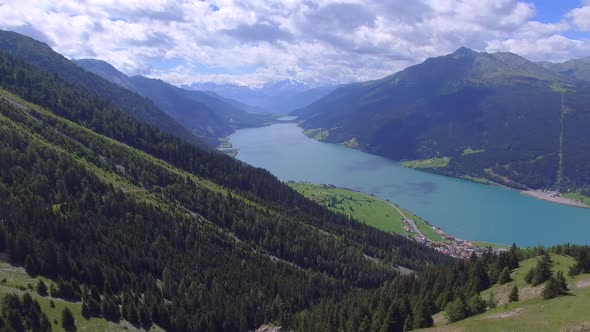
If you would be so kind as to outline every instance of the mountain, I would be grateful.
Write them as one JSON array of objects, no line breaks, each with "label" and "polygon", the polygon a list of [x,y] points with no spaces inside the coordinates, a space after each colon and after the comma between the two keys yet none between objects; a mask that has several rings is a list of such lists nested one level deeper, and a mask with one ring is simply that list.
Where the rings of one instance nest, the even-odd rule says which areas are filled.
[{"label": "mountain", "polygon": [[[10,270],[31,275],[45,281],[60,309],[67,305],[77,308],[75,323],[82,328],[98,319],[149,330],[153,325],[171,331],[247,331],[269,322],[295,326],[295,315],[325,300],[337,300],[349,293],[377,287],[396,278],[398,264],[416,270],[451,262],[450,258],[403,237],[381,231],[335,213],[297,193],[265,170],[252,167],[227,156],[192,145],[134,119],[91,90],[40,69],[6,52],[0,51],[0,229],[0,251]],[[48,307],[25,311],[6,320],[4,308],[0,314],[11,327],[35,313],[35,323],[40,311],[54,310]],[[20,281],[10,274],[0,295]],[[47,305],[49,300],[40,294],[39,299]],[[14,301],[6,304],[22,310]]]},{"label": "mountain", "polygon": [[[49,331],[56,329],[91,331],[135,330],[198,331],[251,331],[264,324],[299,331],[399,331],[432,327],[434,314],[445,310],[452,322],[487,311],[481,292],[502,291],[502,280],[513,278],[523,290],[523,302],[516,305],[567,309],[565,320],[558,310],[551,324],[581,324],[586,317],[582,301],[588,292],[575,289],[588,286],[590,247],[567,245],[551,248],[511,249],[460,260],[444,255],[413,240],[378,230],[302,196],[268,172],[183,140],[136,119],[114,105],[115,101],[105,98],[83,84],[77,84],[9,52],[0,51],[0,249],[0,319],[3,329],[18,331]],[[524,294],[538,295],[543,282],[557,299],[525,301]],[[524,286],[528,273],[535,286]],[[573,296],[564,297],[569,283]],[[477,324],[477,316],[464,324]],[[498,309],[485,317],[492,320]]]},{"label": "mountain", "polygon": [[580,59],[574,59],[566,61],[561,63],[543,62],[539,64],[546,68],[558,73],[562,74],[577,80],[584,81],[590,81],[590,57]]},{"label": "mountain", "polygon": [[151,101],[83,69],[60,54],[56,53],[46,44],[14,32],[0,30],[0,50],[7,52],[16,56],[30,64],[57,75],[68,82],[81,86],[112,102],[116,106],[136,119],[151,125],[163,131],[180,137],[197,145],[205,145],[202,141],[161,110]]},{"label": "mountain", "polygon": [[458,177],[482,178],[519,188],[554,188],[563,190],[586,189],[590,184],[590,177],[582,165],[590,163],[590,155],[584,152],[590,145],[590,138],[583,133],[590,124],[590,91],[586,85],[512,53],[488,53],[462,48],[451,54],[430,59],[380,80],[346,85],[312,104],[292,113],[298,116],[301,126],[328,142],[342,143],[397,160],[445,158],[449,165],[428,170]]},{"label": "mountain", "polygon": [[253,87],[230,84],[218,84],[209,82],[203,83],[194,83],[184,87],[188,89],[202,91],[210,91],[227,98],[233,99],[271,113],[287,113],[291,111],[308,105],[333,91],[335,86],[322,86],[314,85],[291,79],[281,81],[271,82],[258,86]]},{"label": "mountain", "polygon": [[268,124],[270,120],[269,116],[249,113],[242,109],[238,103],[229,102],[225,99],[207,93],[182,89],[160,80],[148,78],[140,75],[129,77],[119,71],[111,65],[103,61],[91,59],[81,59],[73,61],[86,70],[102,77],[107,80],[139,94],[153,101],[158,107],[195,134],[213,145],[219,144],[219,139],[233,133],[235,129],[240,128],[260,126]]}]

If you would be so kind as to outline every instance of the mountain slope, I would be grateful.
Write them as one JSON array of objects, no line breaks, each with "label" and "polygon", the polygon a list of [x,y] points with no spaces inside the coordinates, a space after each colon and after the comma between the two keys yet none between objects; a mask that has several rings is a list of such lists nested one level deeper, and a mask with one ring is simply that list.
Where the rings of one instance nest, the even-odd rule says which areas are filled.
[{"label": "mountain slope", "polygon": [[82,309],[87,315],[117,322],[123,318],[139,326],[149,327],[152,323],[171,331],[198,331],[249,330],[271,320],[289,325],[293,313],[310,307],[325,298],[337,299],[356,288],[373,288],[397,276],[393,266],[400,264],[418,270],[425,266],[448,262],[448,258],[406,239],[377,230],[330,211],[298,194],[264,170],[253,168],[226,156],[198,148],[134,120],[91,92],[50,75],[4,52],[0,52],[0,150],[3,156],[0,167],[0,250],[11,263],[26,267],[27,271],[50,279],[57,285],[51,296],[72,301],[82,301]]},{"label": "mountain slope", "polygon": [[271,118],[258,114],[251,114],[222,99],[203,92],[185,90],[162,81],[141,76],[128,77],[106,62],[92,59],[82,59],[73,61],[83,68],[119,85],[137,93],[151,100],[159,107],[188,129],[214,145],[218,145],[218,139],[233,133],[235,128],[242,128],[266,125]]},{"label": "mountain slope", "polygon": [[562,189],[582,188],[590,184],[590,178],[580,169],[581,159],[590,157],[579,152],[590,142],[581,135],[580,127],[589,124],[586,104],[588,88],[567,77],[511,53],[479,53],[462,47],[452,54],[427,60],[381,80],[347,85],[307,107],[294,112],[305,129],[321,129],[328,135],[323,140],[334,143],[355,141],[361,149],[397,160],[420,159],[439,157],[451,157],[448,167],[430,170],[450,175],[485,178],[519,188],[539,188],[558,187]]},{"label": "mountain slope", "polygon": [[590,81],[590,57],[580,59],[574,59],[566,61],[562,63],[542,62],[540,65],[555,72],[562,74],[577,80],[586,81]]},{"label": "mountain slope", "polygon": [[68,82],[81,86],[108,100],[116,106],[136,119],[160,129],[165,132],[181,137],[194,144],[204,145],[204,143],[157,107],[154,103],[132,92],[84,70],[61,55],[55,52],[46,44],[14,32],[0,30],[0,50],[10,53],[39,68],[57,75]]},{"label": "mountain slope", "polygon": [[287,113],[291,111],[308,105],[335,90],[335,86],[316,86],[310,85],[294,80],[289,79],[280,81],[267,83],[259,87],[252,87],[229,84],[203,83],[194,83],[185,87],[185,88],[198,91],[211,91],[224,97],[236,100],[248,105],[259,108],[271,113]]}]

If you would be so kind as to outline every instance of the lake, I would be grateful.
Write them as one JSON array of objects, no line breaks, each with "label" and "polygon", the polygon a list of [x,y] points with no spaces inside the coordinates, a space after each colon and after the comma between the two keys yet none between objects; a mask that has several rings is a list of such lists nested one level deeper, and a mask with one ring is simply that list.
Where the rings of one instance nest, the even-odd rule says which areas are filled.
[{"label": "lake", "polygon": [[301,128],[292,123],[281,123],[265,127],[238,130],[229,139],[234,148],[240,149],[237,158],[249,164],[267,169],[283,181],[306,181],[319,184],[332,184],[365,192],[395,202],[433,224],[442,227],[447,233],[471,240],[508,244],[515,242],[520,246],[547,245],[566,243],[590,244],[590,210],[551,203],[525,196],[516,191],[498,187],[480,184],[405,168],[400,163],[339,145],[319,142],[304,135]]}]

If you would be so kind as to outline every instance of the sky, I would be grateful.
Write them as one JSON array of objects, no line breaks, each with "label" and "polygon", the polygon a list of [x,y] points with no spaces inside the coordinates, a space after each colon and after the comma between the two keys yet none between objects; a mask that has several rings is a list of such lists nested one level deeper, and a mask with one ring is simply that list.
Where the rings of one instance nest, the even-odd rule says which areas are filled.
[{"label": "sky", "polygon": [[527,1],[505,0],[264,0],[195,0],[177,1],[155,0],[0,0],[0,29],[16,31],[47,43],[56,51],[71,59],[93,58],[107,61],[128,75],[140,74],[161,79],[177,85],[204,82],[232,83],[252,85],[289,78],[309,82],[334,84],[381,78],[429,58],[450,53],[462,46],[485,52],[510,51],[534,61],[559,61],[590,56],[590,0],[549,0]]}]

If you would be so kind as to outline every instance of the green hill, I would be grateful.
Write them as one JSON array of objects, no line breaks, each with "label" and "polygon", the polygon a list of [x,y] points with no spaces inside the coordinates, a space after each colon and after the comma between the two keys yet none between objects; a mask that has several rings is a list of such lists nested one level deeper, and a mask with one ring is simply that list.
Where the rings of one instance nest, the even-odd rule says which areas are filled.
[{"label": "green hill", "polygon": [[[570,289],[569,295],[549,300],[543,300],[541,294],[543,286],[531,287],[524,280],[524,276],[528,270],[536,264],[538,258],[533,258],[523,261],[520,266],[511,273],[513,282],[503,285],[496,285],[481,293],[483,298],[488,298],[490,293],[494,293],[499,303],[498,307],[456,323],[446,325],[443,313],[437,315],[437,321],[434,328],[423,330],[427,331],[537,331],[541,332],[548,331],[580,331],[583,326],[589,326],[590,322],[590,274],[584,274],[574,277],[568,277],[569,268],[574,262],[572,257],[560,255],[551,255],[554,265],[554,271],[562,271],[566,277],[567,282]],[[520,301],[507,303],[509,290],[513,284],[519,285]]]}]

